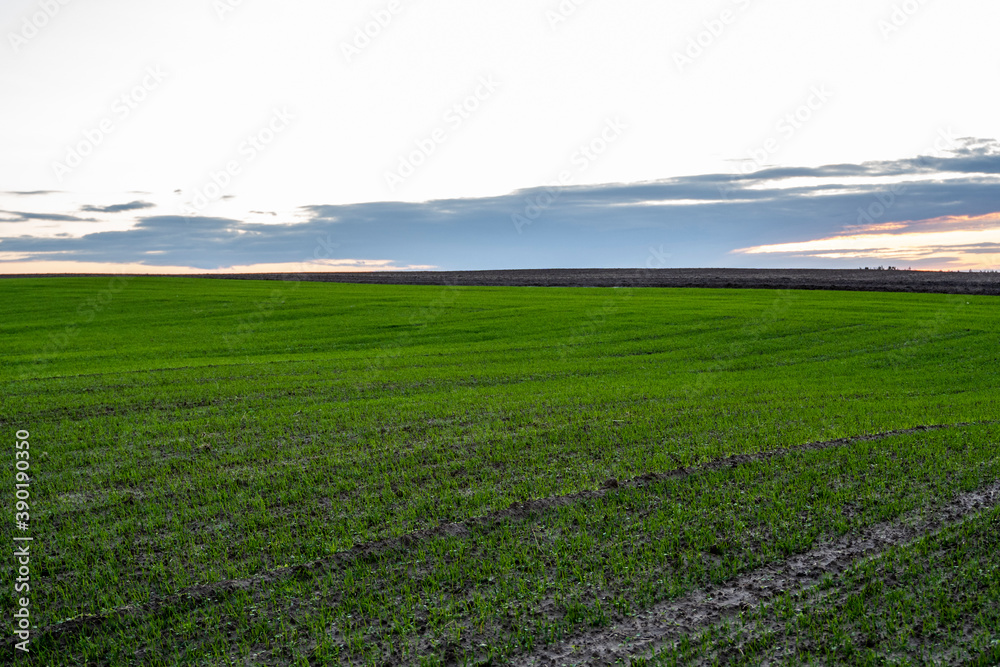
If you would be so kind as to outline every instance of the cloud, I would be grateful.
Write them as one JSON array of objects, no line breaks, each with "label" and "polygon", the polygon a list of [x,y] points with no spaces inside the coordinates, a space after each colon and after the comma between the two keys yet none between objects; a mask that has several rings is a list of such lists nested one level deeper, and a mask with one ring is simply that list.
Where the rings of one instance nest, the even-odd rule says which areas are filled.
[{"label": "cloud", "polygon": [[33,220],[65,222],[90,222],[95,220],[91,218],[81,218],[76,216],[70,215],[46,213],[37,213],[14,211],[0,211],[0,213],[7,214],[15,217],[4,221],[9,222],[19,222]]},{"label": "cloud", "polygon": [[109,213],[114,213],[145,209],[154,208],[155,204],[143,201],[134,201],[124,204],[118,204],[107,206],[84,205],[80,210],[88,212]]},{"label": "cloud", "polygon": [[954,254],[1000,254],[1000,212],[979,216],[948,216],[940,218],[870,226],[859,233],[846,234],[804,241],[742,248],[733,252],[751,255],[766,254],[791,254],[802,257],[833,258],[841,259],[882,258],[918,260],[941,256],[945,252]]},{"label": "cloud", "polygon": [[389,262],[394,266],[435,266],[447,269],[474,269],[644,266],[653,251],[670,254],[670,266],[844,266],[856,257],[900,253],[900,234],[930,234],[906,251],[930,264],[962,263],[974,254],[988,262],[999,219],[1000,153],[994,141],[966,140],[951,154],[935,157],[802,168],[773,168],[747,174],[706,174],[647,182],[528,188],[500,196],[412,202],[383,202],[301,206],[305,222],[271,224],[219,217],[147,216],[128,230],[95,232],[72,238],[19,237],[0,240],[0,251],[44,260],[58,253],[66,259],[91,262],[136,262],[152,266],[186,266],[219,271],[234,266],[344,261]]}]

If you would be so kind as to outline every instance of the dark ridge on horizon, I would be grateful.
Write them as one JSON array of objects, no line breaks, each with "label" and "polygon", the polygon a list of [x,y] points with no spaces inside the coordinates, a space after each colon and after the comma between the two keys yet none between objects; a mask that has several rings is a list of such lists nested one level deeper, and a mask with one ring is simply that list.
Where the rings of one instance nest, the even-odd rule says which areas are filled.
[{"label": "dark ridge on horizon", "polygon": [[398,285],[552,287],[601,287],[734,288],[824,290],[1000,295],[1000,272],[982,272],[858,269],[635,269],[542,269],[447,271],[304,272],[294,273],[198,274],[16,274],[0,275],[4,278],[89,277],[120,276],[238,280],[268,280]]}]

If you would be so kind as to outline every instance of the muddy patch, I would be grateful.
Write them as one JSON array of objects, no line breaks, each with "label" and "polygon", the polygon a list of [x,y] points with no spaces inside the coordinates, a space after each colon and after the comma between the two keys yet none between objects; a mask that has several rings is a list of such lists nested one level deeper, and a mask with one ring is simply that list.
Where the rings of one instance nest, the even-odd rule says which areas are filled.
[{"label": "muddy patch", "polygon": [[856,534],[827,542],[810,551],[750,572],[720,586],[696,591],[679,599],[658,605],[612,627],[575,636],[566,641],[511,660],[510,664],[520,666],[589,664],[614,664],[649,653],[657,647],[768,601],[785,592],[809,588],[819,583],[824,576],[840,574],[860,559],[873,556],[890,547],[903,545],[984,510],[1000,505],[1000,482],[989,487],[960,495],[944,506],[928,514],[913,514],[896,521],[875,525]]}]

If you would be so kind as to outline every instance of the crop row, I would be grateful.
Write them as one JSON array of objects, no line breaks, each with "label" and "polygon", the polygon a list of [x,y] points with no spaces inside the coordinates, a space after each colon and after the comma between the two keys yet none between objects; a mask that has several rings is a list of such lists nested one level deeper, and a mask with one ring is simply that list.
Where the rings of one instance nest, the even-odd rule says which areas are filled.
[{"label": "crop row", "polygon": [[[518,502],[595,488],[609,478],[626,479],[710,461],[732,454],[770,450],[806,442],[925,424],[992,419],[997,413],[991,300],[934,295],[863,295],[635,290],[622,298],[614,291],[400,288],[342,285],[301,285],[251,328],[244,326],[256,303],[269,302],[273,284],[135,279],[91,324],[39,366],[32,351],[87,292],[88,280],[45,283],[45,301],[38,300],[33,281],[6,281],[22,318],[5,322],[5,380],[32,371],[2,396],[5,424],[30,430],[41,447],[34,516],[46,532],[38,573],[44,582],[40,623],[162,598],[194,585],[247,577],[343,552],[353,546],[498,511]],[[224,340],[241,329],[235,352]]]},{"label": "crop row", "polygon": [[181,597],[139,613],[112,614],[99,625],[100,632],[50,634],[45,649],[127,665],[132,647],[141,647],[143,664],[170,664],[175,660],[256,661],[262,664],[419,663],[473,662],[510,659],[668,600],[811,549],[815,544],[915,511],[931,511],[957,494],[995,481],[1000,473],[996,447],[1000,427],[969,426],[808,451],[638,485],[608,489],[604,494],[487,521],[466,522],[449,531],[359,550],[245,586],[222,587],[196,598]]},{"label": "crop row", "polygon": [[907,545],[892,548],[871,559],[864,560],[837,577],[830,577],[811,589],[788,592],[766,605],[658,651],[651,659],[633,661],[637,665],[688,665],[702,661],[738,665],[794,665],[809,664],[864,665],[899,664],[1000,664],[1000,508],[995,508]]}]

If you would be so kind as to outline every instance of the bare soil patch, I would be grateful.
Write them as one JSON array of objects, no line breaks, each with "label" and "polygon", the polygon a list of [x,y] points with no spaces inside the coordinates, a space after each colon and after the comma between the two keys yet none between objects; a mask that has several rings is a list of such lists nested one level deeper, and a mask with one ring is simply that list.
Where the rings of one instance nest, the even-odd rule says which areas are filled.
[{"label": "bare soil patch", "polygon": [[1000,482],[986,488],[959,495],[944,506],[923,516],[907,516],[896,521],[879,524],[855,534],[830,541],[810,551],[750,572],[720,586],[696,591],[679,599],[657,605],[609,628],[575,636],[563,642],[511,660],[510,665],[523,666],[585,664],[619,664],[629,658],[646,655],[659,646],[763,603],[786,592],[806,589],[819,583],[823,577],[843,572],[860,559],[873,556],[888,548],[906,544],[1000,503]]},{"label": "bare soil patch", "polygon": [[[737,288],[906,292],[1000,295],[1000,273],[982,273],[935,271],[808,269],[546,269],[467,271],[396,271],[361,273],[340,272],[307,273],[204,274],[180,276],[232,280],[267,280],[399,285],[564,287],[658,287]],[[91,276],[96,274],[33,274],[21,277]]]}]

